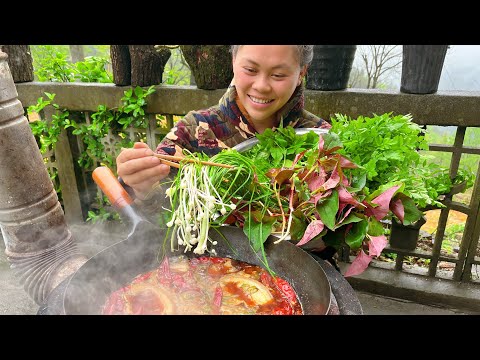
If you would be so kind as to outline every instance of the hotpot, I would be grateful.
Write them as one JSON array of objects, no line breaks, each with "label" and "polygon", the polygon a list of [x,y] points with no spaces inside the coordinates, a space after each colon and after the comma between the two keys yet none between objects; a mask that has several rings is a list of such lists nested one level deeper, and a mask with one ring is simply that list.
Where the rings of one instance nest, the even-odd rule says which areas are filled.
[{"label": "hotpot", "polygon": [[[148,272],[158,267],[163,256],[172,256],[185,255],[189,257],[199,256],[191,252],[171,251],[169,244],[164,245],[167,230],[151,223],[136,210],[130,197],[110,170],[104,167],[100,167],[94,170],[94,179],[120,213],[131,225],[131,230],[127,238],[108,247],[92,257],[63,284],[64,292],[58,296],[64,314],[100,314],[104,303],[110,294],[129,283],[137,275]],[[270,236],[265,243],[265,252],[269,267],[279,276],[288,281],[296,291],[305,314],[326,315],[329,310],[331,299],[331,290],[329,281],[323,269],[307,252],[287,241],[274,244],[276,237]],[[255,253],[242,229],[230,226],[224,226],[210,230],[209,235],[217,244],[215,248],[218,257],[227,257],[263,267],[260,253]]]}]

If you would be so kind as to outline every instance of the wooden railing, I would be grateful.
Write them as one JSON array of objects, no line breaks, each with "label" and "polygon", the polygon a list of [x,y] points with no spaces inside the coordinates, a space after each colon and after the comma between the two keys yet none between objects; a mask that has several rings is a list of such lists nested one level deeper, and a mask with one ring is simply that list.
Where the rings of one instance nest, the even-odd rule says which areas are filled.
[{"label": "wooden railing", "polygon": [[[306,90],[305,106],[307,110],[327,120],[337,112],[355,118],[360,115],[368,116],[390,112],[397,114],[411,114],[415,122],[421,125],[457,126],[454,145],[430,144],[430,151],[452,152],[450,175],[454,176],[458,170],[461,154],[480,155],[480,147],[463,147],[465,131],[470,127],[480,127],[480,92],[439,92],[427,95],[415,95],[383,90],[348,89],[341,91],[318,91]],[[427,276],[436,277],[438,261],[453,263],[455,267],[452,279],[459,281],[471,281],[472,266],[480,265],[480,259],[475,257],[480,235],[480,165],[476,171],[476,179],[469,205],[463,204],[447,198],[445,202],[446,208],[442,209],[432,251],[428,252],[418,250],[410,251],[389,248],[385,250],[397,254],[394,270],[405,271],[403,263],[406,256],[413,256],[430,260]],[[150,147],[154,148],[164,134],[173,124],[173,115],[185,115],[188,111],[207,107],[218,103],[225,90],[201,90],[191,86],[156,86],[156,92],[149,97],[147,111],[150,121],[147,129],[130,129],[132,135],[136,132],[143,132]],[[110,84],[82,83],[31,83],[16,84],[20,100],[25,108],[36,103],[37,99],[47,92],[56,94],[55,101],[60,107],[73,111],[82,111],[88,114],[97,110],[98,105],[103,104],[110,108],[118,107],[121,103],[120,99],[129,87],[121,87]],[[85,218],[81,197],[88,188],[87,179],[89,174],[78,175],[72,154],[71,138],[63,133],[54,152],[47,155],[47,166],[57,167],[67,223],[83,222]],[[458,255],[454,257],[445,257],[440,252],[450,209],[464,213],[467,217]],[[157,114],[165,115],[167,120],[166,127],[160,128],[156,119]]]}]

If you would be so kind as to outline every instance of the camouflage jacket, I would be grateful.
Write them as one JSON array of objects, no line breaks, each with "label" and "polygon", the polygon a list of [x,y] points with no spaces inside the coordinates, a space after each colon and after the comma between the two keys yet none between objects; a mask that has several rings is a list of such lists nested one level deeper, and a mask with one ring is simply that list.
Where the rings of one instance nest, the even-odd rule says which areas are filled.
[{"label": "camouflage jacket", "polygon": [[[213,156],[223,149],[232,147],[254,136],[257,132],[247,120],[246,116],[240,109],[236,101],[237,93],[234,85],[230,85],[226,92],[216,105],[204,110],[190,111],[165,137],[157,147],[156,152],[172,155],[181,155],[183,148],[193,152],[202,152],[209,156]],[[289,125],[295,128],[308,128],[313,127],[329,129],[331,125],[326,121],[312,114],[304,109],[304,95],[303,86],[298,86],[290,99],[277,113],[276,123],[279,125],[282,118],[284,127]]]}]

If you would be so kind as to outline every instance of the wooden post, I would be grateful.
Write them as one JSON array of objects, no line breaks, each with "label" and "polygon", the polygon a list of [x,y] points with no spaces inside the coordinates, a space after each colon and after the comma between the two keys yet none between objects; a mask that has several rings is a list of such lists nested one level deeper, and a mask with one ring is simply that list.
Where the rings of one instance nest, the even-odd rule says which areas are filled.
[{"label": "wooden post", "polygon": [[[70,225],[83,222],[83,218],[81,204],[75,174],[73,163],[73,157],[70,148],[67,135],[65,130],[62,131],[56,144],[55,153],[59,180],[62,192],[62,196],[66,222]],[[44,110],[47,121],[50,121],[54,112],[51,108],[45,108]]]}]

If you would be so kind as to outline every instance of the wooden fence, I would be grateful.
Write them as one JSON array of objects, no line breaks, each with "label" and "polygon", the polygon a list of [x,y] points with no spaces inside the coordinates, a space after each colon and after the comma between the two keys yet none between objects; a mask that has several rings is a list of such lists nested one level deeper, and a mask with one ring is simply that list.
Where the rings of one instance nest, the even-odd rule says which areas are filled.
[{"label": "wooden fence", "polygon": [[[365,89],[349,89],[341,91],[320,91],[306,90],[306,109],[323,118],[328,119],[336,113],[345,114],[354,118],[360,115],[369,116],[391,112],[395,114],[411,114],[415,122],[421,125],[456,126],[455,141],[453,145],[430,144],[430,150],[452,153],[450,176],[456,175],[462,154],[480,155],[480,147],[463,146],[466,130],[471,127],[480,127],[480,92],[439,92],[427,95],[413,95],[392,91]],[[431,277],[445,277],[437,272],[439,262],[453,263],[454,269],[447,277],[457,281],[480,281],[477,275],[472,278],[472,268],[480,264],[480,260],[476,255],[480,233],[480,165],[476,171],[476,179],[469,205],[446,199],[446,208],[442,209],[432,251],[403,251],[398,249],[388,248],[384,251],[397,254],[393,269],[400,271],[408,271],[404,266],[406,257],[411,256],[430,260],[429,267],[423,275]],[[204,108],[216,104],[225,90],[200,90],[192,86],[156,86],[156,92],[149,97],[147,111],[149,119],[148,129],[130,129],[130,137],[141,132],[150,147],[154,148],[161,138],[173,125],[175,115],[182,116],[191,110]],[[56,94],[55,101],[60,107],[68,110],[85,112],[88,122],[89,114],[97,110],[98,105],[102,104],[110,108],[118,107],[121,103],[120,99],[129,87],[121,87],[110,84],[84,83],[49,83],[31,82],[16,84],[20,100],[25,108],[36,103],[37,99],[47,92]],[[71,224],[85,221],[85,196],[90,197],[91,182],[89,172],[79,169],[75,164],[78,152],[82,150],[82,143],[63,132],[60,138],[55,151],[45,155],[47,167],[58,169],[58,184],[62,190],[63,205],[67,222]],[[448,216],[451,209],[464,213],[467,217],[459,251],[455,256],[446,256],[441,254],[442,243],[445,232]],[[107,144],[106,151],[115,151],[111,143],[112,139],[106,139]],[[165,116],[166,121],[161,127],[157,115]],[[51,117],[51,113],[45,112],[45,119]]]}]

